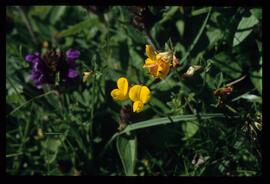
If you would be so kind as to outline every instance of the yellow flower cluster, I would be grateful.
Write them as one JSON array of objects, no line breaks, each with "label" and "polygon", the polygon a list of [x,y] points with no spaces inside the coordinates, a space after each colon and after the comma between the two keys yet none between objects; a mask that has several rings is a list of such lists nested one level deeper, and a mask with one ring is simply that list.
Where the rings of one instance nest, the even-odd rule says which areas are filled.
[{"label": "yellow flower cluster", "polygon": [[143,67],[148,69],[150,74],[155,77],[157,78],[164,79],[167,75],[169,73],[170,69],[171,66],[175,67],[179,62],[177,58],[175,56],[172,51],[163,52],[157,53],[159,52],[155,51],[151,45],[146,45],[146,54],[148,58],[145,61],[145,63]]},{"label": "yellow flower cluster", "polygon": [[[129,86],[128,81],[126,78],[122,77],[120,78],[119,78],[117,82],[117,87],[119,88],[111,90],[111,95],[114,100],[119,101],[125,100],[129,98],[133,103],[133,112],[137,112],[137,113],[142,111],[145,104],[149,101],[151,97],[151,93],[148,87],[146,86],[141,85],[137,85]],[[171,66],[174,67],[179,63],[178,59],[175,56],[172,51],[163,52],[157,53],[159,52],[155,51],[151,45],[146,45],[146,54],[148,58],[145,61],[145,63],[143,67],[148,69],[151,75],[157,78],[164,79],[168,74],[170,70]]]},{"label": "yellow flower cluster", "polygon": [[119,78],[117,82],[117,87],[119,88],[111,90],[111,95],[113,99],[118,101],[121,100],[125,100],[129,97],[132,102],[133,100],[133,112],[137,112],[137,113],[142,111],[145,103],[146,103],[150,100],[151,96],[151,93],[148,87],[147,86],[139,85],[134,85],[130,87],[129,86],[128,81],[126,78],[122,77],[120,78]]}]

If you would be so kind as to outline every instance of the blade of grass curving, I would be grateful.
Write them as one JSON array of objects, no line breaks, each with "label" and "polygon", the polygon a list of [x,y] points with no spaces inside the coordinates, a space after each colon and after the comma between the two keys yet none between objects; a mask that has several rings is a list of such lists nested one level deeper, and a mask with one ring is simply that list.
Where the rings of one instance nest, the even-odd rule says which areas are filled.
[{"label": "blade of grass curving", "polygon": [[171,123],[173,123],[181,121],[187,121],[194,120],[198,119],[198,115],[202,120],[208,119],[220,117],[224,118],[225,116],[224,114],[220,113],[215,113],[211,114],[201,114],[196,115],[192,114],[188,115],[183,115],[171,116],[169,119],[168,117],[156,119],[148,120],[144,121],[129,125],[121,132],[119,133],[122,134],[127,133],[127,132],[136,130],[149,127],[161,125],[165,125]]},{"label": "blade of grass curving", "polygon": [[200,119],[201,120],[209,119],[214,118],[223,118],[227,117],[223,114],[221,113],[210,113],[208,114],[199,114],[193,115],[195,114],[181,115],[172,116],[169,118],[167,117],[154,119],[143,121],[128,125],[123,131],[115,133],[107,143],[104,148],[101,154],[100,153],[101,157],[105,152],[110,144],[113,142],[116,137],[125,133],[133,131],[140,129],[156,126],[169,124],[170,123],[175,123],[181,121],[188,121]]}]

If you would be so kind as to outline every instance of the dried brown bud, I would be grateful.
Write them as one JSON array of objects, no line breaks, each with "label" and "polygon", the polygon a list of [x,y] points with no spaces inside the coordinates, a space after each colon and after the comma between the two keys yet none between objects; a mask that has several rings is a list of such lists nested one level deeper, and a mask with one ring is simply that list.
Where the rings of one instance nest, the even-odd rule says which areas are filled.
[{"label": "dried brown bud", "polygon": [[120,131],[124,129],[128,123],[132,120],[133,114],[133,112],[131,106],[127,105],[123,107],[120,111],[120,117],[118,130],[120,130]]},{"label": "dried brown bud", "polygon": [[230,94],[233,90],[234,89],[230,86],[224,86],[226,87],[219,88],[215,90],[214,90],[213,94],[216,96],[220,96],[226,94]]}]

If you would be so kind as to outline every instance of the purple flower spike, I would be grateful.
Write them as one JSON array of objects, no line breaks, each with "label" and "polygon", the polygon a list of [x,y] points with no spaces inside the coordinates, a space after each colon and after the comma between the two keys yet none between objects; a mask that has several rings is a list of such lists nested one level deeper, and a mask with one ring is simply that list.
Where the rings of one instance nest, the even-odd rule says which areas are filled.
[{"label": "purple flower spike", "polygon": [[73,60],[77,59],[80,55],[80,52],[77,50],[73,49],[69,49],[66,53],[66,58],[67,56],[68,60]]},{"label": "purple flower spike", "polygon": [[68,73],[68,77],[70,78],[74,78],[78,76],[78,73],[75,69],[69,68]]},{"label": "purple flower spike", "polygon": [[80,52],[79,51],[74,49],[70,49],[65,53],[61,51],[57,51],[54,49],[50,50],[48,50],[44,55],[40,56],[41,55],[37,52],[30,54],[25,57],[25,60],[32,63],[32,70],[30,78],[34,83],[37,88],[40,89],[45,84],[52,84],[52,85],[56,84],[56,82],[58,74],[60,74],[60,83],[67,83],[74,80],[71,80],[79,75],[79,74],[76,70],[75,60],[80,56]]}]

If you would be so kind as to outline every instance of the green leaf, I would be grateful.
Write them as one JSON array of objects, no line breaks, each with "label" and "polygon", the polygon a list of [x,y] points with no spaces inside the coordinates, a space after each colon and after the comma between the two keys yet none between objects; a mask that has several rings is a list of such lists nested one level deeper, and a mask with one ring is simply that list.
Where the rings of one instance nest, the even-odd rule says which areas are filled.
[{"label": "green leaf", "polygon": [[50,12],[51,8],[54,8],[51,6],[33,6],[30,10],[29,12],[29,16],[37,16],[41,18],[43,20],[45,19],[49,12]]},{"label": "green leaf", "polygon": [[128,36],[131,37],[133,41],[138,43],[139,44],[144,44],[146,43],[146,39],[144,35],[139,31],[133,27],[132,26],[128,26],[126,27]]},{"label": "green leaf", "polygon": [[51,164],[56,158],[58,153],[59,148],[61,144],[61,140],[60,139],[52,138],[48,138],[47,140],[42,142],[41,144],[44,149],[45,153],[44,152],[46,159],[47,163]]},{"label": "green leaf", "polygon": [[214,28],[210,27],[207,31],[206,33],[210,43],[209,42],[209,47],[211,47],[218,41],[223,38],[223,34],[221,30],[219,29]]},{"label": "green leaf", "polygon": [[219,73],[218,73],[216,77],[217,81],[215,82],[217,82],[217,86],[215,87],[220,88],[222,86],[224,78],[223,80],[223,73],[221,72]]},{"label": "green leaf", "polygon": [[256,95],[250,94],[245,94],[240,97],[244,99],[245,99],[251,102],[256,102],[261,103],[262,101],[262,97]]},{"label": "green leaf", "polygon": [[170,110],[166,105],[166,104],[157,98],[156,97],[152,97],[151,100],[151,104],[156,107],[160,108],[162,111],[163,112],[165,113],[170,111]]},{"label": "green leaf", "polygon": [[259,71],[255,71],[251,72],[251,81],[257,90],[259,91],[260,95],[262,95],[262,66]]},{"label": "green leaf", "polygon": [[262,16],[262,9],[260,8],[254,8],[250,10],[251,14],[255,16],[258,20],[261,20]]},{"label": "green leaf", "polygon": [[191,16],[197,16],[208,12],[209,10],[208,6],[207,8],[202,8],[194,10],[191,12]]},{"label": "green leaf", "polygon": [[54,7],[51,9],[50,20],[51,23],[54,24],[58,21],[59,21],[62,16],[64,15],[66,8],[66,6],[58,6]]},{"label": "green leaf", "polygon": [[171,8],[163,14],[163,18],[159,21],[159,24],[162,24],[169,20],[171,20],[176,12],[179,10],[180,10],[178,6],[171,6],[173,7],[169,7]]},{"label": "green leaf", "polygon": [[167,77],[166,79],[161,81],[157,83],[152,85],[151,89],[154,90],[162,91],[166,91],[170,90],[174,87],[178,85],[176,81],[172,79]]},{"label": "green leaf", "polygon": [[187,121],[196,120],[198,119],[198,115],[202,120],[204,119],[208,119],[221,117],[223,118],[226,116],[221,113],[214,113],[210,114],[200,114],[196,115],[192,114],[188,115],[179,115],[168,117],[154,119],[143,121],[136,123],[128,125],[121,133],[121,134],[125,132],[136,130],[140,129],[154,126],[165,125],[171,123],[175,123],[181,121]]},{"label": "green leaf", "polygon": [[85,29],[89,29],[89,28],[98,24],[99,24],[99,22],[97,18],[91,18],[93,19],[88,19],[81,22],[72,26],[71,26],[65,30],[61,32],[60,31],[60,36],[64,37],[67,36],[73,35],[79,33],[83,30]]},{"label": "green leaf", "polygon": [[241,76],[242,71],[242,67],[240,65],[239,61],[235,60],[231,55],[225,52],[221,52],[221,53],[215,55],[213,59],[209,61],[211,61],[216,67],[218,67],[223,74],[224,75],[228,75],[232,78],[237,78]]},{"label": "green leaf", "polygon": [[233,43],[233,47],[237,46],[239,44],[252,32],[252,30],[251,28],[255,25],[259,23],[258,19],[253,15],[251,15],[251,16],[247,18],[248,17],[243,17],[239,23],[237,29],[237,30],[234,36]]},{"label": "green leaf", "polygon": [[122,163],[124,170],[126,176],[134,176],[134,171],[136,163],[137,151],[137,141],[136,137],[132,138],[128,138],[123,136],[119,136],[116,141],[117,149]]},{"label": "green leaf", "polygon": [[185,24],[183,20],[180,20],[176,22],[176,26],[181,36],[185,35],[184,34]]},{"label": "green leaf", "polygon": [[182,128],[185,136],[184,137],[182,140],[186,140],[194,136],[198,130],[199,128],[199,126],[198,126],[196,121],[187,121],[189,122],[185,122],[182,124]]}]

